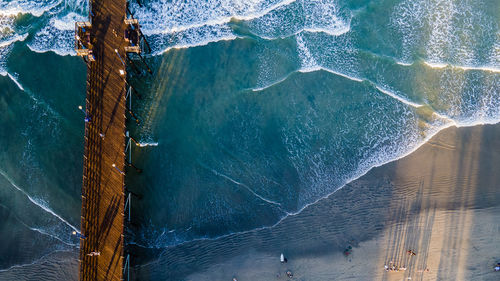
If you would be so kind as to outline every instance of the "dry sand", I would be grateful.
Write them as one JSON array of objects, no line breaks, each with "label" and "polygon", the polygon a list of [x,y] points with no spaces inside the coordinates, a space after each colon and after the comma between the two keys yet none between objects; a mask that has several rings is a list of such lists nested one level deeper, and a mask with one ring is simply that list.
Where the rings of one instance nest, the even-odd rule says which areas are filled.
[{"label": "dry sand", "polygon": [[[500,272],[493,272],[494,263],[500,262],[500,124],[460,128],[451,127],[442,131],[413,153],[403,158],[372,170],[364,176],[325,199],[270,230],[261,231],[245,236],[240,235],[198,245],[203,251],[235,245],[233,249],[224,248],[230,258],[222,258],[194,274],[187,276],[186,280],[230,280],[234,275],[239,281],[250,280],[290,280],[283,273],[290,268],[294,273],[294,280],[500,280]],[[287,239],[289,262],[283,265],[279,263],[279,252],[272,246]],[[392,263],[407,269],[397,272],[385,271],[384,266]],[[350,243],[354,246],[351,255],[345,257],[340,248]],[[416,251],[416,256],[407,255],[409,249]],[[357,241],[347,242],[349,236]],[[321,242],[307,244],[308,240]],[[315,250],[302,249],[315,246]]]}]

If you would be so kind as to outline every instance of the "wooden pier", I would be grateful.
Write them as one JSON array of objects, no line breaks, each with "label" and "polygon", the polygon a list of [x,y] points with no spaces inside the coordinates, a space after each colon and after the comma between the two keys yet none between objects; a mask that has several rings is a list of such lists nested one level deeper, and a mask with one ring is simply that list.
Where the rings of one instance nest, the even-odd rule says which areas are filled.
[{"label": "wooden pier", "polygon": [[123,35],[126,27],[126,0],[90,0],[89,24],[77,26],[75,37],[79,41],[80,54],[87,60],[87,85],[86,104],[85,143],[83,173],[80,248],[80,280],[123,280],[124,254],[124,214],[125,200],[124,187],[125,155],[126,69],[124,60],[126,43]]}]

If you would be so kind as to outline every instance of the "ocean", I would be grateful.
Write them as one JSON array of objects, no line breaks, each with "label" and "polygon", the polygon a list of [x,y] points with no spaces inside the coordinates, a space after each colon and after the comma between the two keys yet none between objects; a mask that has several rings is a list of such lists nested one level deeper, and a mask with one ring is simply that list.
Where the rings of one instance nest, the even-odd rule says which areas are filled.
[{"label": "ocean", "polygon": [[[146,58],[153,75],[131,69],[129,80],[143,97],[134,100],[132,108],[141,121],[139,125],[129,122],[130,133],[141,145],[132,147],[132,160],[143,172],[128,171],[126,188],[141,196],[132,198],[132,224],[127,230],[127,244],[133,251],[133,275],[136,280],[205,280],[202,271],[236,256],[233,268],[256,267],[285,250],[297,256],[322,255],[353,239],[338,229],[341,219],[328,222],[311,218],[310,227],[297,230],[298,220],[307,220],[327,197],[336,199],[336,192],[371,169],[408,155],[444,128],[498,123],[500,119],[500,2],[472,0],[345,0],[194,0],[190,1],[142,0],[142,7],[132,0],[130,6],[153,50]],[[0,278],[23,280],[78,280],[78,239],[70,233],[79,229],[80,216],[84,119],[77,107],[85,102],[86,66],[73,50],[74,21],[86,20],[89,3],[79,0],[0,0],[0,244]]]}]

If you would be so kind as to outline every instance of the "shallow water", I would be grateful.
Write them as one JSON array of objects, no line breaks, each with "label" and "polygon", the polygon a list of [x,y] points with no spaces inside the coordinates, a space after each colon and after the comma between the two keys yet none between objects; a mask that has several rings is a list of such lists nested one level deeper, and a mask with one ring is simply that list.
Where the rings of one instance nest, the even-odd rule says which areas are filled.
[{"label": "shallow water", "polygon": [[[133,198],[132,218],[136,226],[128,230],[131,243],[147,249],[155,249],[157,256],[144,258],[145,263],[162,257],[162,249],[202,238],[212,238],[270,226],[327,196],[372,168],[408,154],[443,127],[499,122],[500,117],[500,32],[499,3],[492,1],[334,1],[330,0],[240,1],[167,1],[149,0],[141,8],[132,1],[131,8],[140,20],[154,52],[147,59],[154,72],[153,76],[144,76],[130,69],[130,80],[145,98],[133,101],[133,109],[142,121],[140,127],[130,123],[131,134],[145,146],[132,149],[133,164],[145,170],[140,176],[131,170],[127,179],[127,188],[142,195],[142,199]],[[0,222],[0,231],[10,246],[1,247],[0,269],[33,262],[54,251],[75,252],[77,239],[70,234],[79,224],[83,139],[83,119],[77,107],[85,101],[85,64],[72,51],[73,21],[85,19],[87,5],[85,1],[38,0],[0,1],[0,137],[0,211],[5,219]],[[304,235],[297,243],[309,246],[311,238]]]}]

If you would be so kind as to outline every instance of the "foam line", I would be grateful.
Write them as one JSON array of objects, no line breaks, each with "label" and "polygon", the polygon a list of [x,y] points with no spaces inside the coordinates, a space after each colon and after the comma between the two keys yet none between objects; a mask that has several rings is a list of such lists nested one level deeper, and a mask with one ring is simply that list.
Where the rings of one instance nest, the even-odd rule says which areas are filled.
[{"label": "foam line", "polygon": [[139,142],[138,145],[140,147],[154,146],[158,146],[158,142]]},{"label": "foam line", "polygon": [[281,204],[277,202],[267,199],[261,196],[254,191],[245,184],[239,182],[233,179],[226,175],[216,171],[213,169],[210,170],[215,174],[228,180],[232,182],[237,185],[243,186],[244,187],[254,195],[260,199],[268,203],[275,205],[281,206]]},{"label": "foam line", "polygon": [[51,4],[52,5],[44,6],[40,7],[35,4],[30,7],[30,5],[23,5],[23,3],[18,3],[17,1],[13,1],[4,5],[0,5],[0,15],[9,16],[16,16],[19,14],[30,14],[36,17],[42,16],[45,12],[50,10],[59,5],[64,1],[60,0]]},{"label": "foam line", "polygon": [[425,62],[423,63],[432,68],[439,69],[448,67],[461,69],[465,71],[470,70],[476,70],[485,71],[489,72],[500,73],[500,68],[498,68],[494,66],[463,66],[451,64],[430,62],[424,61]]},{"label": "foam line", "polygon": [[26,34],[21,35],[17,34],[10,39],[3,42],[0,42],[0,48],[4,48],[18,41],[24,41],[28,36],[27,32]]},{"label": "foam line", "polygon": [[298,0],[286,0],[275,4],[263,10],[256,13],[245,15],[233,15],[207,21],[200,23],[198,23],[165,29],[160,31],[151,30],[151,31],[146,30],[144,33],[149,35],[158,33],[162,34],[168,33],[172,33],[185,31],[189,29],[195,28],[199,28],[205,26],[212,26],[225,24],[229,23],[233,19],[242,21],[246,21],[262,17],[272,11],[284,6],[288,5],[297,1]]},{"label": "foam line", "polygon": [[48,213],[49,213],[63,222],[71,228],[78,233],[80,233],[80,231],[75,227],[68,222],[53,211],[48,207],[41,203],[37,200],[33,198],[26,192],[15,184],[11,178],[2,170],[0,168],[0,173],[3,177],[9,181],[9,183],[19,191],[25,195],[31,202],[41,208]]},{"label": "foam line", "polygon": [[198,161],[199,164],[206,169],[209,170],[216,175],[224,178],[228,180],[237,185],[242,186],[245,188],[255,196],[264,201],[270,204],[277,205],[281,210],[281,204],[277,202],[267,199],[258,194],[246,185],[242,183],[237,181],[226,175],[215,170],[210,168],[202,163]]},{"label": "foam line", "polygon": [[237,38],[241,38],[243,37],[233,36],[225,36],[227,37],[218,38],[215,40],[206,40],[199,42],[191,44],[174,45],[166,48],[161,51],[155,53],[152,55],[160,55],[167,52],[172,49],[187,49],[187,48],[203,46],[207,45],[210,43],[222,41],[229,41],[233,40]]},{"label": "foam line", "polygon": [[336,29],[335,30],[335,31],[330,30],[321,28],[305,28],[307,27],[302,28],[295,32],[290,34],[286,34],[275,37],[271,37],[262,35],[260,35],[257,33],[252,32],[251,34],[252,34],[263,39],[270,41],[280,39],[285,39],[290,37],[297,36],[304,32],[313,33],[324,33],[333,36],[339,36],[346,33],[350,31],[351,29],[349,25],[347,25],[342,28]]},{"label": "foam line", "polygon": [[[423,106],[422,104],[418,104],[410,101],[399,96],[394,93],[387,90],[373,83],[376,88],[377,89],[381,92],[392,97],[393,98],[403,103],[411,106],[417,108]],[[370,82],[372,83],[371,80]]]},{"label": "foam line", "polygon": [[292,72],[274,82],[271,83],[271,84],[264,86],[261,87],[248,89],[254,92],[258,92],[262,91],[279,84],[283,82],[289,78],[294,72]]},{"label": "foam line", "polygon": [[[325,71],[348,79],[353,81],[360,82],[366,81],[376,88],[376,89],[385,94],[403,103],[412,107],[417,108],[424,106],[401,97],[394,93],[388,90],[381,87],[370,80],[366,79],[362,79],[335,71],[330,69],[319,66],[316,67],[302,68],[292,72],[284,77],[266,86],[256,88],[252,88],[251,91],[256,92],[262,91],[266,89],[281,83],[288,79],[292,74],[298,72],[305,73],[319,71]],[[449,118],[443,115],[438,115],[442,118],[449,119]]]},{"label": "foam line", "polygon": [[[346,25],[346,27],[334,32],[330,30],[323,29],[309,28],[305,28],[301,29],[294,33],[276,37],[271,37],[260,35],[252,32],[252,34],[265,40],[271,41],[272,40],[283,39],[291,37],[296,36],[305,31],[312,33],[324,33],[328,34],[332,36],[337,36],[341,35],[350,31],[350,27]],[[169,51],[172,49],[184,49],[208,45],[210,43],[218,42],[223,41],[231,41],[237,39],[241,39],[246,36],[242,36],[233,35],[231,36],[226,36],[218,38],[213,38],[195,43],[187,44],[176,45],[168,47],[160,51],[153,53],[153,55],[160,55]],[[66,53],[55,51],[59,55],[68,55]],[[34,52],[40,52],[29,46]],[[154,33],[148,35],[156,35]]]},{"label": "foam line", "polygon": [[[298,72],[300,72],[304,73],[318,71],[322,70],[348,79],[354,81],[359,82],[363,82],[364,80],[360,78],[356,77],[341,73],[342,72],[334,71],[334,70],[319,66],[318,66],[314,68],[303,69],[299,69]],[[370,82],[372,81],[366,80]]]}]

